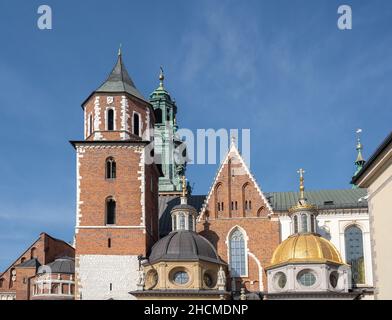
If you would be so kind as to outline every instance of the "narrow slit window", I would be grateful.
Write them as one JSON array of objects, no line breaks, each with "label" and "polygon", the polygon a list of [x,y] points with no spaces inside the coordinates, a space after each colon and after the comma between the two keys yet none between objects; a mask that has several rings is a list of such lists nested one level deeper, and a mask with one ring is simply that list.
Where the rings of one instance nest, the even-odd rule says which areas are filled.
[{"label": "narrow slit window", "polygon": [[107,119],[108,123],[107,129],[110,131],[114,130],[114,111],[113,109],[109,109],[107,113],[108,121]]}]

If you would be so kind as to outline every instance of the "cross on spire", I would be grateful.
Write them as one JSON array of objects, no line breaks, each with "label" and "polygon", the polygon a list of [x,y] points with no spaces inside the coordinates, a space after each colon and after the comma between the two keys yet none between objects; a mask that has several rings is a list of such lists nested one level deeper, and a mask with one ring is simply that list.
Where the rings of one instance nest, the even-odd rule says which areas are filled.
[{"label": "cross on spire", "polygon": [[300,177],[300,195],[299,199],[301,200],[305,200],[304,191],[305,187],[304,189],[304,176],[305,170],[301,168],[296,172],[299,173]]}]

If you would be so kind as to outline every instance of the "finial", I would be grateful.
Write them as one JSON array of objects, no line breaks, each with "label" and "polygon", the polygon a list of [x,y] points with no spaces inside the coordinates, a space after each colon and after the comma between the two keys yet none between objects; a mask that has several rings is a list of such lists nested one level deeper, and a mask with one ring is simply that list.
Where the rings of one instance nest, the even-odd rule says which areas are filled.
[{"label": "finial", "polygon": [[187,193],[186,182],[186,178],[184,174],[182,177],[182,197],[186,197]]},{"label": "finial", "polygon": [[159,77],[160,83],[160,87],[163,87],[164,73],[163,68],[164,67],[160,66],[160,73]]},{"label": "finial", "polygon": [[120,42],[118,53],[118,56],[121,56],[122,52],[121,53],[122,45]]},{"label": "finial", "polygon": [[300,195],[299,200],[305,200],[304,191],[305,190],[304,185],[304,176],[303,176],[305,172],[305,170],[301,168],[296,172],[299,173],[300,177]]}]

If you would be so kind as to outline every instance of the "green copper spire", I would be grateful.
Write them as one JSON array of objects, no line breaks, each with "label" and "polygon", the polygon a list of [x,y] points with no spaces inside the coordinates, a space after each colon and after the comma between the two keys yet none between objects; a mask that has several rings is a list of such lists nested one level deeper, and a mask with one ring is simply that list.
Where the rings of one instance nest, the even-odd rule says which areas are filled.
[{"label": "green copper spire", "polygon": [[[363,146],[361,142],[360,135],[362,133],[362,129],[357,129],[356,133],[357,135],[357,143],[356,147],[357,153],[357,157],[355,163],[356,170],[355,171],[354,176],[356,176],[363,167],[365,163],[365,161],[362,155]],[[356,185],[352,185],[353,189],[357,188],[357,186]]]},{"label": "green copper spire", "polygon": [[178,148],[182,143],[181,139],[178,136],[177,131],[178,127],[176,121],[177,106],[175,102],[171,97],[169,93],[164,86],[165,75],[162,67],[160,67],[159,80],[159,86],[150,95],[150,102],[153,106],[155,118],[154,137],[154,149],[156,154],[161,160],[161,165],[164,176],[159,178],[159,192],[162,194],[182,195],[182,177],[185,174],[186,164],[179,161]]}]

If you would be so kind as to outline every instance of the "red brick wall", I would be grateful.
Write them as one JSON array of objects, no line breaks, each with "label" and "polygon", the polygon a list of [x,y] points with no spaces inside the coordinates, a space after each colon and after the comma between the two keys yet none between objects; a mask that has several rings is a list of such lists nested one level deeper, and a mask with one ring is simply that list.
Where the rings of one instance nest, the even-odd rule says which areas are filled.
[{"label": "red brick wall", "polygon": [[[45,233],[41,233],[39,238],[22,253],[4,272],[0,277],[3,281],[2,287],[0,288],[0,292],[16,292],[18,299],[24,300],[28,295],[28,286],[19,282],[27,271],[28,275],[32,269],[16,268],[16,266],[24,261],[28,261],[33,257],[37,259],[41,265],[50,263],[59,257],[64,256],[75,257],[75,251],[73,247],[61,240],[53,238]],[[16,280],[13,284],[11,280],[11,273],[14,268],[17,272]],[[31,276],[35,275],[35,268],[34,272]]]},{"label": "red brick wall", "polygon": [[29,300],[30,298],[30,288],[31,278],[35,276],[36,272],[36,268],[16,268],[17,271],[16,276],[15,286],[16,292],[16,300]]},{"label": "red brick wall", "polygon": [[[280,235],[279,222],[270,219],[268,205],[260,194],[256,185],[235,153],[230,154],[229,161],[223,165],[212,189],[212,192],[207,202],[205,214],[201,222],[197,226],[197,231],[211,241],[216,248],[219,255],[225,262],[229,263],[227,238],[232,229],[237,226],[243,229],[248,237],[247,244],[249,252],[254,255],[260,263],[263,269],[263,283],[265,291],[267,284],[264,269],[269,263],[275,248],[279,245]],[[250,291],[258,291],[260,279],[259,274],[259,269],[255,260],[250,255],[248,258],[248,276],[237,280],[241,283]],[[218,211],[218,203],[224,203],[223,210]],[[245,209],[245,200],[248,204],[248,210]],[[252,204],[249,209],[249,202]],[[237,201],[237,207],[234,205]],[[208,216],[208,222],[205,221]]]},{"label": "red brick wall", "polygon": [[[114,98],[112,103],[107,103],[107,95],[102,95],[96,94],[92,96],[84,106],[86,119],[85,134],[87,136],[87,140],[93,140],[93,134],[88,136],[88,127],[87,123],[89,120],[89,115],[92,114],[94,124],[95,110],[95,101],[97,96],[99,99],[99,113],[101,124],[100,122],[99,130],[95,130],[101,132],[105,140],[121,140],[121,133],[126,131],[121,131],[122,125],[121,116],[122,118],[121,103],[124,94],[114,94],[109,95]],[[133,112],[139,113],[141,125],[139,128],[142,134],[148,126],[147,119],[147,112],[149,112],[150,123],[150,127],[153,127],[154,121],[154,116],[152,111],[147,102],[144,102],[127,95],[126,99],[128,106],[128,121],[127,119],[128,128],[127,133],[131,135],[133,134],[132,127],[133,129]],[[115,116],[114,118],[115,122],[114,131],[107,131],[106,124],[106,112],[107,106],[114,110]]]}]

